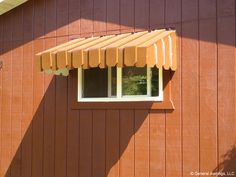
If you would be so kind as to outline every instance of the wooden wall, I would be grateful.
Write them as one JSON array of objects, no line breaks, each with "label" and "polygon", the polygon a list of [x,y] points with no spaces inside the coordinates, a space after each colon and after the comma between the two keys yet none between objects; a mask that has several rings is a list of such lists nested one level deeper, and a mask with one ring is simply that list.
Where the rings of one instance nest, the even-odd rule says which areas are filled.
[{"label": "wooden wall", "polygon": [[[236,53],[235,48],[236,28],[235,14],[236,4],[234,0],[68,0],[29,0],[28,2],[0,17],[0,60],[4,62],[0,73],[0,176],[13,177],[94,177],[98,176],[119,177],[184,177],[191,176],[190,172],[234,171],[236,176],[236,110]],[[68,104],[71,98],[68,90],[70,83],[67,77],[54,77],[37,72],[33,62],[35,53],[77,37],[110,34],[160,28],[165,27],[175,27],[178,33],[179,59],[178,68],[172,79],[172,95],[176,109],[172,112],[164,110],[71,110]]]}]

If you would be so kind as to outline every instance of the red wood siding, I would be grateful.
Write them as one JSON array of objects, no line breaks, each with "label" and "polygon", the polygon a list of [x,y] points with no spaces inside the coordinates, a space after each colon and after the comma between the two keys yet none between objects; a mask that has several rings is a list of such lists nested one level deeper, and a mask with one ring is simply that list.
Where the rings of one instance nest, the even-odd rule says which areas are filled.
[{"label": "red wood siding", "polygon": [[[28,2],[16,8],[0,17],[0,61],[3,61],[3,67],[0,71],[0,176],[13,177],[77,177],[94,177],[98,176],[119,177],[186,177],[191,176],[190,172],[234,171],[236,176],[235,158],[236,154],[236,55],[235,45],[236,31],[236,4],[234,0],[221,1],[216,0],[82,0],[29,0]],[[86,36],[110,34],[161,28],[172,27],[176,28],[178,35],[178,68],[171,79],[172,95],[175,107],[175,111],[159,110],[92,110],[71,110],[69,89],[72,81],[70,77],[54,76],[39,73],[34,66],[34,54],[41,51],[79,36]]]}]

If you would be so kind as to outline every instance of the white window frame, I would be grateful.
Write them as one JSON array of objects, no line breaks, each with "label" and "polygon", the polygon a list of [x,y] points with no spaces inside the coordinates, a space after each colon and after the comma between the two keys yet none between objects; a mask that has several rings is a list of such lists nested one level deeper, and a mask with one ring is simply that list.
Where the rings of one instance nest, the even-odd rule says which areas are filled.
[{"label": "white window frame", "polygon": [[151,96],[151,68],[147,66],[147,95],[137,95],[123,96],[122,93],[122,68],[118,67],[117,68],[117,83],[116,90],[117,96],[111,96],[111,85],[112,87],[111,78],[111,67],[108,67],[108,97],[90,98],[84,98],[82,97],[83,93],[83,81],[84,83],[83,72],[84,71],[82,68],[78,68],[78,92],[77,90],[78,96],[77,101],[80,102],[126,102],[151,101],[163,101],[163,75],[162,68],[159,68],[159,96]]}]

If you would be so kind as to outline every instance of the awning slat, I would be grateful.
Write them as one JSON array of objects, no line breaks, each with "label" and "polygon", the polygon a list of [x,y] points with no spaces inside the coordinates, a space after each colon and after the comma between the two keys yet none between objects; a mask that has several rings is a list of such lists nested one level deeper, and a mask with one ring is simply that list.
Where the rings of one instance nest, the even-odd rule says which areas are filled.
[{"label": "awning slat", "polygon": [[128,43],[121,47],[124,48],[124,64],[127,66],[134,66],[137,62],[137,47],[143,43],[150,40],[151,39],[160,34],[164,30],[158,30],[151,32],[144,35]]},{"label": "awning slat", "polygon": [[164,55],[164,51],[163,53],[164,48],[163,50],[162,40],[157,41],[157,45],[156,43],[157,47],[157,62],[156,67],[158,68],[162,67],[164,62],[163,63]]},{"label": "awning slat", "polygon": [[90,42],[86,44],[74,49],[70,52],[72,52],[72,58],[73,62],[72,63],[77,64],[77,65],[73,67],[84,67],[82,68],[87,69],[89,67],[88,62],[88,52],[87,52],[89,48],[105,41],[115,36],[116,35],[112,35],[108,36],[105,36]]},{"label": "awning slat", "polygon": [[[107,45],[106,52],[106,62],[108,66],[114,66],[119,63],[122,63],[118,61],[119,56],[119,50],[121,50],[120,52],[122,52],[122,50],[121,46],[122,46],[127,43],[136,39],[146,34],[147,32],[148,34],[148,31],[144,31],[144,32],[135,33],[130,36],[128,36],[128,37],[118,41],[108,46]],[[118,49],[119,48],[121,49]]]},{"label": "awning slat", "polygon": [[89,63],[90,67],[96,67],[100,64],[101,60],[101,48],[105,47],[113,43],[130,35],[131,34],[121,34],[123,35],[118,35],[103,42],[104,43],[100,43],[96,45],[95,45],[88,49],[86,50],[89,50]]},{"label": "awning slat", "polygon": [[172,54],[171,52],[172,58],[172,64],[171,69],[175,71],[177,68],[177,42],[176,35],[177,34],[174,33],[170,34],[170,35],[172,39]]},{"label": "awning slat", "polygon": [[98,67],[102,68],[116,66],[120,67],[129,66],[144,67],[146,64],[150,67],[162,67],[167,70],[169,69],[176,70],[177,66],[177,58],[176,32],[173,30],[155,30],[150,32],[146,31],[135,33],[129,33],[117,35],[112,35],[100,37],[93,37],[85,39],[85,38],[76,39],[36,54],[36,62],[37,68],[41,71],[49,71],[55,72],[58,70],[78,68],[81,67],[85,69],[92,67]]},{"label": "awning slat", "polygon": [[57,54],[57,65],[59,69],[66,68],[64,67],[71,68],[72,64],[72,55],[71,57],[72,53],[67,51],[72,50],[74,49],[82,46],[98,39],[99,39],[99,37],[95,37],[93,38],[89,38],[74,44],[72,44],[55,52],[53,52]]},{"label": "awning slat", "polygon": [[164,69],[168,70],[170,65],[169,66],[170,62],[170,43],[168,42],[170,42],[168,38],[169,37],[166,37],[162,40],[164,40],[165,46],[165,56]]}]

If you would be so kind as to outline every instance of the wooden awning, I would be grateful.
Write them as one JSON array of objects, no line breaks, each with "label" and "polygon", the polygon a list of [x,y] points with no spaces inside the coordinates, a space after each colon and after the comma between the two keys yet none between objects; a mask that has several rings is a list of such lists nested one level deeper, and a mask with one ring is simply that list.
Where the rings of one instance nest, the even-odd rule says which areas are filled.
[{"label": "wooden awning", "polygon": [[76,39],[37,54],[36,55],[36,63],[37,67],[40,71],[55,72],[64,70],[68,70],[81,67],[85,69],[96,67],[105,68],[115,66],[119,67],[130,66],[143,67],[145,66],[162,68],[167,69],[176,70],[177,66],[176,51],[176,32],[173,30],[157,30],[149,32],[147,31],[135,33],[129,33],[117,35],[111,35],[99,37],[83,38]]}]

